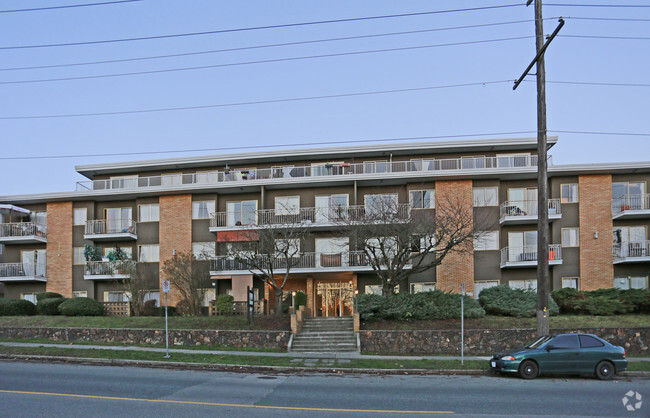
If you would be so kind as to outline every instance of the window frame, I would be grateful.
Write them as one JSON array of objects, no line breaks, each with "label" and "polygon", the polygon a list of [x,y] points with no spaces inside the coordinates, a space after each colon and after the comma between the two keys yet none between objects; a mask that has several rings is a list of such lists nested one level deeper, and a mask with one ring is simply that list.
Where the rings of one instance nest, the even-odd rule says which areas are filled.
[{"label": "window frame", "polygon": [[[84,247],[73,247],[73,265],[86,265],[86,260],[84,254]],[[82,262],[80,263],[77,262],[77,252],[79,252],[80,250],[80,254]]]},{"label": "window frame", "polygon": [[[145,244],[141,245],[138,245],[138,262],[141,263],[159,263],[160,261],[160,245],[158,244]],[[152,257],[158,259],[154,260],[147,260],[144,256],[145,260],[142,260],[142,254],[143,256],[142,249],[144,248],[149,249],[153,249],[155,246],[158,250],[156,256],[158,257]]]},{"label": "window frame", "polygon": [[[473,187],[473,207],[499,207],[499,195],[498,197],[499,190],[498,186],[486,186],[484,187]],[[494,204],[490,204],[491,202],[486,198],[488,189],[494,189]],[[476,192],[480,190],[482,193],[481,199],[483,204],[477,204],[477,199]]]},{"label": "window frame", "polygon": [[[415,283],[410,283],[409,290],[411,294],[417,293],[421,293],[431,291],[435,291],[435,288],[436,282],[419,282]],[[432,286],[433,288],[429,290],[426,290],[414,291],[414,287],[417,285],[424,286]]]},{"label": "window frame", "polygon": [[[207,260],[216,255],[216,241],[203,241],[199,242],[192,242],[192,253],[194,257],[198,260]],[[206,246],[210,245],[212,251],[208,258],[202,258],[203,252],[204,249],[202,249],[200,254],[196,254],[196,250],[199,246],[204,247],[208,247]]]},{"label": "window frame", "polygon": [[[138,207],[138,222],[140,223],[153,222],[159,222],[160,220],[160,204],[158,203],[153,203],[149,204],[139,204]],[[155,206],[158,208],[157,211],[157,219],[153,219],[152,220],[153,216],[151,216],[152,212],[151,208]],[[143,215],[142,209],[144,208],[147,207],[148,209],[148,220],[143,220],[143,218],[142,213]]]},{"label": "window frame", "polygon": [[[579,289],[579,277],[562,277],[561,280],[561,288],[573,288],[577,290]],[[565,280],[568,280],[575,281],[575,287],[571,286],[565,286]]]},{"label": "window frame", "polygon": [[[192,201],[192,220],[206,219],[211,219],[211,214],[216,212],[216,200],[198,200],[196,201]],[[201,212],[201,204],[206,204],[207,217],[200,216]],[[210,203],[212,204],[210,209]],[[209,210],[212,209],[212,211]]]},{"label": "window frame", "polygon": [[88,291],[73,291],[73,298],[84,297],[88,297]]},{"label": "window frame", "polygon": [[[580,247],[580,236],[579,227],[569,227],[565,228],[561,228],[561,247],[564,248],[576,248]],[[566,245],[565,242],[565,231],[575,231],[575,241],[576,239],[575,245]],[[569,244],[571,244],[570,241]]]},{"label": "window frame", "polygon": [[[487,241],[481,238],[477,238],[475,235],[473,242],[474,248],[473,246],[474,251],[496,251],[500,250],[499,246],[499,242],[500,236],[499,230],[492,230],[490,231],[478,231],[478,234],[496,234],[495,241],[494,239],[495,247],[496,248],[481,248],[481,246],[477,246],[477,242],[482,241]],[[488,241],[491,242],[493,241]]]},{"label": "window frame", "polygon": [[[73,226],[85,226],[87,222],[88,218],[87,217],[87,208],[83,207],[85,208],[73,208]],[[83,222],[79,223],[78,224],[77,217],[77,213],[81,213],[83,210]]]},{"label": "window frame", "polygon": [[[560,186],[560,203],[563,204],[579,203],[579,192],[578,183],[561,183]],[[565,185],[569,192],[567,197],[565,199],[564,195]],[[575,186],[575,196],[573,196],[571,192],[572,188],[571,186]],[[575,200],[570,200],[573,198]]]},{"label": "window frame", "polygon": [[[435,209],[435,189],[416,189],[412,190],[409,190],[409,203],[410,209],[418,210],[427,209]],[[412,194],[414,193],[419,193],[421,194],[420,198],[420,202],[422,202],[422,207],[414,207],[414,200]],[[424,203],[425,199],[424,196],[426,193],[430,193],[429,206],[425,208]]]},{"label": "window frame", "polygon": [[[274,197],[274,214],[277,216],[300,215],[300,211],[301,207],[300,203],[300,195],[293,195],[289,196],[278,196]],[[278,199],[286,199],[287,205],[283,206],[278,206]],[[291,204],[291,200],[295,200],[293,199],[297,199],[297,205],[293,206]]]}]

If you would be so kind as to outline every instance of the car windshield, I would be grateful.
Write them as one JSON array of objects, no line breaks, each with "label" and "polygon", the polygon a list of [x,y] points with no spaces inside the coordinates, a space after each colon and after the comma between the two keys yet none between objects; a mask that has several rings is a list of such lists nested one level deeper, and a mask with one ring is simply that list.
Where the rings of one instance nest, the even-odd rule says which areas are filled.
[{"label": "car windshield", "polygon": [[535,340],[531,343],[525,346],[525,348],[537,348],[551,339],[554,336],[544,336]]}]

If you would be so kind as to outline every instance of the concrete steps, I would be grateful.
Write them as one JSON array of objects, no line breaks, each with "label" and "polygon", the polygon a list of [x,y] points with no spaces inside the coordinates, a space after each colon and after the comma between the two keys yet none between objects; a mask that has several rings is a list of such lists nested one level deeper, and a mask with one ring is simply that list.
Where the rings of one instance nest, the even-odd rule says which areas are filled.
[{"label": "concrete steps", "polygon": [[359,352],[357,341],[357,337],[353,329],[353,321],[352,317],[338,317],[334,318],[309,318],[304,321],[302,329],[298,335],[294,335],[290,350],[293,352],[336,353],[343,352]]}]

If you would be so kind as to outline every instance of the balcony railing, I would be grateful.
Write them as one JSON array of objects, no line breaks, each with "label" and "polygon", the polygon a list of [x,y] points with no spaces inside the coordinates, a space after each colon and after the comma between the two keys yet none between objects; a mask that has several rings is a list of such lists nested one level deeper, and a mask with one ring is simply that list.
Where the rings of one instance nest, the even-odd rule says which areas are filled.
[{"label": "balcony railing", "polygon": [[114,220],[88,220],[86,223],[85,232],[84,236],[93,236],[112,235],[110,236],[122,235],[131,237],[137,235],[137,223],[131,219],[116,219]]},{"label": "balcony railing", "polygon": [[[518,265],[537,266],[538,256],[537,245],[533,246],[515,247],[512,246],[501,248],[501,267],[514,266]],[[549,264],[561,264],[562,260],[562,248],[560,244],[551,244],[549,247]]]},{"label": "balcony railing", "polygon": [[650,194],[631,195],[627,194],[619,198],[613,199],[612,204],[612,215],[615,217],[619,216],[625,213],[633,214],[633,212],[648,211],[650,214]]},{"label": "balcony railing", "polygon": [[108,261],[90,261],[85,265],[84,276],[111,276],[117,278],[124,278],[129,277],[128,270],[129,272],[131,266],[135,265],[135,261],[128,261],[123,261],[116,262]]},{"label": "balcony railing", "polygon": [[472,157],[445,159],[429,159],[409,161],[362,163],[348,163],[282,167],[258,169],[236,170],[230,170],[185,174],[180,174],[86,181],[77,183],[77,191],[110,190],[131,190],[147,188],[178,187],[193,185],[211,185],[232,182],[245,182],[255,180],[264,180],[313,177],[322,177],[348,175],[373,175],[391,173],[426,172],[434,172],[450,170],[490,170],[502,168],[514,168],[535,167],[537,163],[537,156],[533,155],[523,156]]},{"label": "balcony railing", "polygon": [[[303,253],[291,259],[290,266],[290,270],[311,269],[337,269],[341,268],[360,269],[367,269],[371,266],[369,257],[362,251],[349,251],[351,252],[331,253],[314,253],[316,252]],[[239,261],[227,256],[218,256],[211,259],[210,271],[214,272],[223,271],[243,271],[256,270],[253,266],[254,262],[245,262]],[[287,260],[283,258],[279,257],[273,260],[273,270],[284,270],[287,266]],[[271,255],[258,255],[257,257],[269,259]],[[268,263],[264,263],[263,266],[268,266]],[[410,262],[405,265],[410,267]]]},{"label": "balcony railing", "polygon": [[618,244],[613,244],[613,254],[614,262],[639,262],[650,261],[650,241],[646,240],[644,241],[637,241]]},{"label": "balcony railing", "polygon": [[[520,201],[505,201],[500,206],[500,218],[511,217],[538,217],[538,200],[522,200]],[[549,217],[557,217],[557,215],[561,215],[561,206],[560,199],[548,199]]]},{"label": "balcony railing", "polygon": [[27,280],[32,280],[45,281],[46,275],[46,265],[40,263],[36,264],[32,263],[2,263],[0,266],[0,279]]},{"label": "balcony railing", "polygon": [[47,226],[31,222],[27,222],[25,223],[10,223],[0,224],[0,242],[19,242],[23,241],[30,242],[46,242],[47,232]]},{"label": "balcony railing", "polygon": [[315,224],[313,225],[360,221],[387,222],[406,220],[409,216],[409,204],[401,204],[390,210],[377,211],[364,206],[344,206],[324,208],[300,208],[289,214],[286,210],[278,210],[272,209],[236,212],[220,212],[213,214],[210,223],[210,227],[215,228],[242,226],[262,226],[283,225],[300,223]]}]

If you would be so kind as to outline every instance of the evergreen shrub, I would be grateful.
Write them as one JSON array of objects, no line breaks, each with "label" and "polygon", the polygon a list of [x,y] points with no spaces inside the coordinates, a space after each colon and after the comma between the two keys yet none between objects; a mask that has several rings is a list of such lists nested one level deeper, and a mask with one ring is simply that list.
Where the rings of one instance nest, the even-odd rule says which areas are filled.
[{"label": "evergreen shrub", "polygon": [[76,298],[68,299],[59,305],[59,312],[66,316],[102,316],[104,309],[102,303],[90,298],[84,297],[78,297]]},{"label": "evergreen shrub", "polygon": [[36,304],[37,311],[39,315],[60,315],[60,311],[58,309],[61,304],[67,300],[66,298],[58,297],[50,298],[39,300],[37,306]]},{"label": "evergreen shrub", "polygon": [[39,303],[43,300],[53,298],[64,298],[61,294],[53,292],[40,292],[36,294],[36,299],[38,304]]},{"label": "evergreen shrub", "polygon": [[218,314],[232,314],[233,308],[234,297],[231,295],[222,294],[224,295],[218,295],[215,301],[215,308]]},{"label": "evergreen shrub", "polygon": [[[522,317],[535,317],[537,309],[537,292],[533,290],[513,289],[506,285],[500,285],[484,289],[479,296],[479,303],[485,310],[487,314],[503,316]],[[549,301],[548,312],[550,316],[559,314],[559,307],[552,297],[549,297]]]},{"label": "evergreen shrub", "polygon": [[631,313],[645,313],[650,312],[650,290],[646,289],[629,289],[625,290],[613,288],[605,289],[600,289],[593,291],[579,291],[575,289],[564,288],[553,291],[552,296],[557,301],[562,313],[584,315],[613,315]]},{"label": "evergreen shrub", "polygon": [[35,315],[36,313],[36,305],[29,301],[20,299],[0,298],[0,316],[12,316]]}]

